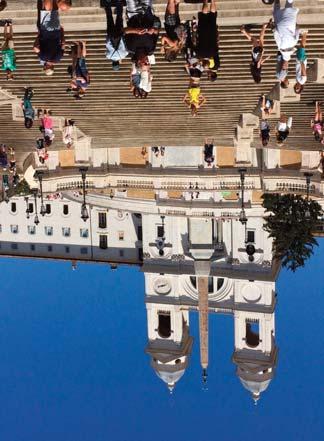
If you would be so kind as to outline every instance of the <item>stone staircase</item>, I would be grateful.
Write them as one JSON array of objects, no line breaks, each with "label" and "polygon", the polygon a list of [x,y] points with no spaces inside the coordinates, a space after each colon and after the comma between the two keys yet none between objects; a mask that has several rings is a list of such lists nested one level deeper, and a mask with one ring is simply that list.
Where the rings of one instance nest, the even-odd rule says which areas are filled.
[{"label": "stone staircase", "polygon": [[[224,25],[239,25],[243,23],[261,23],[268,20],[272,13],[272,7],[264,5],[260,0],[235,0],[235,7],[232,0],[218,0],[218,14],[219,24]],[[62,13],[62,23],[66,30],[104,30],[106,25],[106,20],[104,12],[100,7],[100,0],[73,0],[73,8],[67,13]],[[19,27],[21,32],[25,32],[35,28],[36,16],[36,7],[37,1],[19,0],[11,0],[6,10],[0,13],[0,18],[7,17],[9,12],[17,27]],[[303,24],[315,23],[319,24],[322,22],[320,14],[324,12],[324,6],[322,1],[318,0],[295,0],[295,4],[300,10],[300,17],[299,22]],[[189,19],[196,14],[198,9],[201,9],[201,5],[188,3],[183,2],[181,6],[181,15],[182,19]],[[166,0],[154,0],[154,11],[162,19],[164,16]]]},{"label": "stone staircase", "polygon": [[[137,100],[132,97],[128,89],[130,64],[129,60],[125,61],[118,73],[112,72],[110,64],[105,58],[105,32],[99,29],[96,13],[103,16],[102,11],[98,6],[99,0],[74,0],[72,9],[62,20],[76,24],[80,31],[66,31],[67,41],[83,38],[88,41],[88,63],[92,78],[91,85],[84,100],[76,101],[65,93],[69,80],[66,69],[70,61],[67,54],[56,70],[55,76],[49,78],[44,76],[32,48],[35,35],[32,25],[27,23],[30,17],[35,21],[35,11],[28,12],[31,2],[26,0],[16,1],[12,0],[6,10],[1,13],[0,17],[13,16],[15,25],[15,40],[18,68],[14,81],[8,82],[1,76],[0,86],[15,96],[22,97],[24,86],[32,85],[35,90],[34,107],[50,107],[56,116],[64,116],[75,119],[80,130],[91,138],[98,147],[108,147],[150,145],[201,145],[206,136],[215,138],[217,144],[237,147],[240,140],[250,136],[252,128],[238,128],[234,140],[233,135],[241,114],[250,113],[255,106],[261,93],[267,94],[275,82],[275,63],[276,47],[270,31],[266,37],[266,50],[272,59],[264,65],[262,84],[256,85],[251,78],[249,70],[250,44],[241,36],[238,25],[220,25],[220,38],[221,69],[216,83],[210,83],[203,79],[201,89],[208,100],[196,119],[191,117],[182,102],[189,80],[183,70],[183,60],[179,59],[174,63],[165,62],[157,49],[156,53],[157,63],[153,68],[153,90],[147,100]],[[282,111],[294,117],[294,128],[288,140],[292,148],[319,148],[314,144],[308,124],[313,112],[311,102],[324,94],[324,85],[308,82],[300,102],[286,102],[281,104]],[[14,145],[16,149],[27,152],[33,150],[35,137],[39,134],[36,123],[32,130],[26,130],[21,122],[12,120],[10,106],[4,104],[0,109],[0,138],[2,142]],[[232,20],[235,13],[242,23],[252,19],[248,12],[254,9],[253,22],[257,22],[255,13],[260,10],[268,18],[271,14],[271,8],[264,6],[259,0],[237,1],[235,11],[230,0],[219,1],[220,16]],[[324,56],[324,25],[308,24],[309,34],[308,52],[310,65],[315,58]],[[299,18],[312,20],[310,12],[313,7],[319,12],[323,9],[323,3],[313,0],[295,2],[304,12]],[[181,8],[191,14],[201,8],[199,4],[182,4]],[[92,17],[91,30],[81,30],[81,23],[85,16]],[[163,14],[165,3],[155,2],[155,8]],[[293,84],[294,68],[293,62],[290,67],[290,75]],[[55,150],[61,149],[58,136],[55,142]],[[241,154],[238,162],[246,162]],[[80,22],[75,21],[77,16],[83,17]],[[29,27],[27,32],[22,26]]]}]

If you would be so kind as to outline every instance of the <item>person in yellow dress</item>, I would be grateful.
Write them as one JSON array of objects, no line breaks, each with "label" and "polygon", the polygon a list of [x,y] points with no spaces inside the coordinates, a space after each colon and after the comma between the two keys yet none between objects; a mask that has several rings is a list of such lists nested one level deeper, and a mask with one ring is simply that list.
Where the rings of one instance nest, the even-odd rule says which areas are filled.
[{"label": "person in yellow dress", "polygon": [[206,99],[201,93],[200,85],[198,84],[191,83],[187,92],[183,99],[183,101],[188,107],[191,111],[191,116],[196,117],[198,113],[198,111],[201,107],[203,105],[206,103]]}]

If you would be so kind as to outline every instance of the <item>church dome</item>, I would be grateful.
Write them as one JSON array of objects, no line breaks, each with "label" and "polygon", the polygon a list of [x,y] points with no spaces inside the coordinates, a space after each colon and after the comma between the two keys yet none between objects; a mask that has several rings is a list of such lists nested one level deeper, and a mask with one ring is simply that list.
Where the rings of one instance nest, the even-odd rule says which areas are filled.
[{"label": "church dome", "polygon": [[259,395],[267,389],[271,381],[271,379],[259,382],[255,381],[245,380],[241,378],[240,379],[240,380],[245,389],[246,389],[253,394]]},{"label": "church dome", "polygon": [[180,371],[174,372],[166,372],[161,369],[162,370],[156,370],[156,373],[160,379],[170,386],[170,385],[174,386],[180,379],[183,375],[184,375],[185,371],[184,369]]},{"label": "church dome", "polygon": [[178,363],[173,364],[159,363],[156,361],[152,360],[152,366],[156,373],[159,378],[165,383],[166,383],[171,393],[176,383],[181,379],[185,372],[188,363],[187,360],[180,362],[180,359],[178,359]]}]

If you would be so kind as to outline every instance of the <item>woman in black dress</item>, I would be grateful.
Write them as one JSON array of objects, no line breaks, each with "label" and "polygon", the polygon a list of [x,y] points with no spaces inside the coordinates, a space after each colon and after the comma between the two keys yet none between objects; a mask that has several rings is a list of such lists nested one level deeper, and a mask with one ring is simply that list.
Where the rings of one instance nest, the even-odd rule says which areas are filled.
[{"label": "woman in black dress", "polygon": [[208,4],[208,0],[204,0],[203,4],[202,11],[198,13],[198,32],[197,51],[197,55],[201,60],[203,66],[207,73],[208,78],[212,81],[215,81],[217,77],[217,72],[219,68],[220,64],[219,56],[218,35],[217,15],[216,4],[215,0],[211,0],[210,7]]}]

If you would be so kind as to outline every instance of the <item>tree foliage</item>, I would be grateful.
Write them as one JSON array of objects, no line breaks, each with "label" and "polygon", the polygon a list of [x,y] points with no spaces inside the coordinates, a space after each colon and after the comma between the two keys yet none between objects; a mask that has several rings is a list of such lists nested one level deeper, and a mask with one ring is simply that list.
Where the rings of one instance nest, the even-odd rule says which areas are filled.
[{"label": "tree foliage", "polygon": [[281,195],[277,194],[263,194],[263,206],[268,214],[265,218],[265,222],[264,229],[269,233],[269,237],[273,238],[274,242],[274,257],[280,260],[283,266],[294,272],[296,269],[305,265],[306,260],[310,258],[313,253],[314,246],[319,246],[313,235],[319,217],[323,214],[321,206],[315,200],[308,200],[299,195],[289,194]]}]

